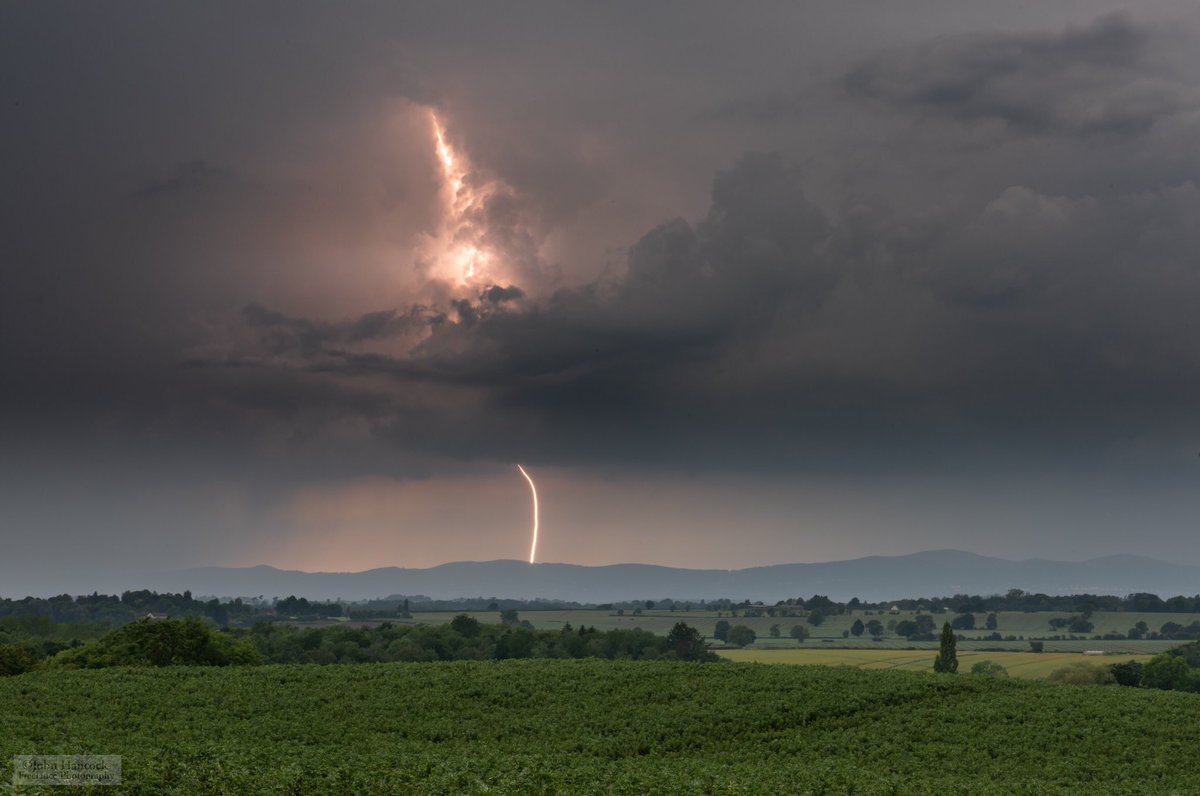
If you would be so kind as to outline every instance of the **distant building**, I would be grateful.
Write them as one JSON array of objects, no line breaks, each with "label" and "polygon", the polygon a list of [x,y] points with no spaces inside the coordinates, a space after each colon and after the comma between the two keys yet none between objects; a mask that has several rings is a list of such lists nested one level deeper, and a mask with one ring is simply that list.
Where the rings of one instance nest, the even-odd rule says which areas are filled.
[{"label": "distant building", "polygon": [[169,615],[164,613],[149,612],[145,615],[144,619],[155,620],[165,620],[169,619]]},{"label": "distant building", "polygon": [[1105,655],[1107,651],[1101,650],[1084,650],[1082,654],[1085,655]]},{"label": "distant building", "polygon": [[889,614],[896,615],[900,614],[900,608],[896,605],[892,605],[889,610]]}]

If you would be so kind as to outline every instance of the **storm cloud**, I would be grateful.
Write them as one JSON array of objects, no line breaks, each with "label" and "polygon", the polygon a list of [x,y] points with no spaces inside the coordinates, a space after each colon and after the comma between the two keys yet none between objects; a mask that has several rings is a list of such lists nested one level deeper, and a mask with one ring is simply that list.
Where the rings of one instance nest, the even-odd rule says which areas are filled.
[{"label": "storm cloud", "polygon": [[[768,479],[773,528],[796,512],[788,479],[829,479],[850,495],[913,478],[946,506],[1015,483],[1048,483],[1075,497],[1123,483],[1171,529],[1184,527],[1195,475],[1200,375],[1200,91],[1195,9],[1167,0],[1117,14],[1110,2],[1018,3],[1012,12],[931,0],[908,8],[877,6],[870,26],[851,8],[678,6],[395,6],[350,13],[322,4],[291,6],[286,14],[227,6],[153,11],[135,4],[77,9],[68,21],[50,3],[7,8],[0,29],[0,120],[10,135],[0,242],[0,428],[8,442],[0,465],[25,508],[0,520],[94,543],[87,526],[154,566],[151,529],[172,523],[172,506],[206,506],[194,490],[220,495],[221,511],[184,524],[165,557],[190,562],[249,533],[263,552],[285,547],[299,515],[277,508],[291,501],[336,518],[344,494],[387,502],[379,481],[444,483],[497,473],[513,461],[561,473],[560,491],[583,479]],[[455,192],[434,141],[434,114],[472,199]],[[490,256],[494,280],[459,275],[453,253]],[[672,481],[670,511],[711,499]],[[137,494],[189,494],[143,517]],[[909,547],[926,545],[920,510],[908,507]],[[70,493],[70,523],[52,522],[54,495]],[[980,549],[993,530],[965,533],[963,546]],[[1114,519],[1105,549],[1123,549]]]},{"label": "storm cloud", "polygon": [[844,82],[850,94],[887,103],[906,112],[918,111],[967,123],[997,121],[1017,132],[1082,137],[1105,134],[1134,135],[1151,130],[1159,121],[1195,110],[1196,93],[1185,77],[1172,70],[1170,62],[1160,58],[1161,31],[1157,36],[1124,14],[1114,14],[1087,25],[1055,33],[959,35],[935,40],[925,45],[867,58],[848,72]]}]

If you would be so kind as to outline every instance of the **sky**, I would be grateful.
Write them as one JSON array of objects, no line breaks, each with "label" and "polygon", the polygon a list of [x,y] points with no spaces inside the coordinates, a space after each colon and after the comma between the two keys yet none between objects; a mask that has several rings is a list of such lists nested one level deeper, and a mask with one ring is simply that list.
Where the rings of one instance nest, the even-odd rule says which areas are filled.
[{"label": "sky", "polygon": [[1200,12],[1192,2],[963,2],[861,3],[5,3],[0,11],[0,521],[0,593],[63,588],[86,577],[218,565],[344,571],[528,556],[530,499],[516,462],[538,481],[542,512],[538,560],[729,568],[952,548],[1011,558],[1079,559],[1126,552],[1200,564],[1200,186]]}]

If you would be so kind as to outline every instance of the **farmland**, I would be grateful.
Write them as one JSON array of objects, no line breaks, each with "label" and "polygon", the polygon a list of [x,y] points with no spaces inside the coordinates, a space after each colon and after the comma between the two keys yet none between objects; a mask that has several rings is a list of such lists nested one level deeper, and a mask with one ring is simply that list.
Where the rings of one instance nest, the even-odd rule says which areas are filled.
[{"label": "farmland", "polygon": [[124,785],[104,792],[273,794],[336,793],[781,793],[1189,793],[1199,791],[1200,698],[1195,695],[1123,688],[1071,687],[1015,680],[801,666],[533,660],[458,663],[40,671],[0,680],[0,715],[6,716],[0,755],[86,753],[123,755]]},{"label": "farmland", "polygon": [[[730,661],[777,664],[842,666],[873,670],[888,669],[892,670],[932,672],[934,652],[924,650],[897,650],[872,648],[832,649],[810,646],[806,648],[772,649],[745,649],[723,650],[719,654]],[[1057,669],[1081,661],[1102,664],[1132,660],[1148,661],[1150,655],[1087,657],[1071,652],[1048,653],[977,651],[966,651],[958,654],[960,672],[968,672],[975,663],[988,660],[1003,666],[1010,676],[1028,679],[1040,679],[1048,676]]]},{"label": "farmland", "polygon": [[[916,613],[907,611],[894,615],[854,611],[828,615],[820,626],[808,625],[804,617],[791,616],[730,617],[728,612],[704,611],[666,611],[646,610],[638,614],[598,610],[522,611],[520,617],[539,629],[559,629],[565,624],[595,626],[598,630],[639,628],[663,635],[678,621],[684,621],[711,639],[720,619],[751,627],[757,635],[756,648],[795,648],[797,643],[786,635],[793,624],[803,624],[811,634],[804,646],[860,647],[867,649],[936,649],[936,642],[915,642],[887,633],[877,642],[866,636],[844,638],[855,620],[878,619],[882,621],[911,619]],[[1197,618],[1195,614],[1178,613],[1098,612],[1092,615],[1093,631],[1070,640],[1063,631],[1051,629],[1049,620],[1070,616],[1060,612],[998,612],[996,633],[1020,639],[1009,641],[983,640],[992,631],[981,629],[961,632],[960,650],[999,649],[1014,652],[1029,651],[1028,638],[1045,638],[1046,652],[1081,652],[1088,649],[1102,649],[1113,654],[1152,655],[1178,645],[1179,641],[1159,640],[1092,640],[1093,634],[1124,633],[1141,620],[1156,629],[1166,622],[1190,623]],[[449,622],[458,612],[423,612],[406,619],[394,618],[387,620],[397,624],[441,624]],[[482,622],[494,622],[499,614],[495,612],[466,612]],[[780,625],[781,638],[771,638],[771,625]],[[953,614],[934,615],[937,624],[951,619]],[[980,613],[977,624],[982,629],[986,617]]]}]

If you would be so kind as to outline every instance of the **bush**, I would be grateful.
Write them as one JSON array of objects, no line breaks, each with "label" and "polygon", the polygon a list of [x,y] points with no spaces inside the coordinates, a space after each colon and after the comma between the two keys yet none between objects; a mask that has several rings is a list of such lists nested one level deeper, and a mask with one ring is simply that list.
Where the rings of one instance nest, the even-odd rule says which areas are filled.
[{"label": "bush", "polygon": [[1068,685],[1114,685],[1116,681],[1109,667],[1080,661],[1055,670],[1049,675],[1048,681]]},{"label": "bush", "polygon": [[974,664],[971,669],[971,674],[992,677],[1009,677],[1007,670],[1000,664],[987,659]]},{"label": "bush", "polygon": [[728,642],[740,647],[744,647],[752,643],[756,640],[756,634],[754,630],[744,625],[737,625],[729,629],[728,636]]},{"label": "bush", "polygon": [[8,644],[0,646],[0,676],[9,676],[22,674],[35,668],[39,661],[25,645],[15,644]]},{"label": "bush", "polygon": [[1123,663],[1116,663],[1109,666],[1110,671],[1118,685],[1134,687],[1141,685],[1143,664],[1137,661],[1131,660]]},{"label": "bush", "polygon": [[1166,654],[1161,654],[1155,656],[1142,667],[1141,685],[1145,687],[1166,690],[1193,690],[1194,683],[1191,671],[1184,659]]},{"label": "bush", "polygon": [[69,668],[101,668],[111,666],[211,665],[216,666],[255,664],[259,662],[259,652],[249,639],[237,639],[212,629],[198,618],[193,617],[178,621],[142,619],[115,630],[98,640],[58,654],[51,661],[53,665]]}]

